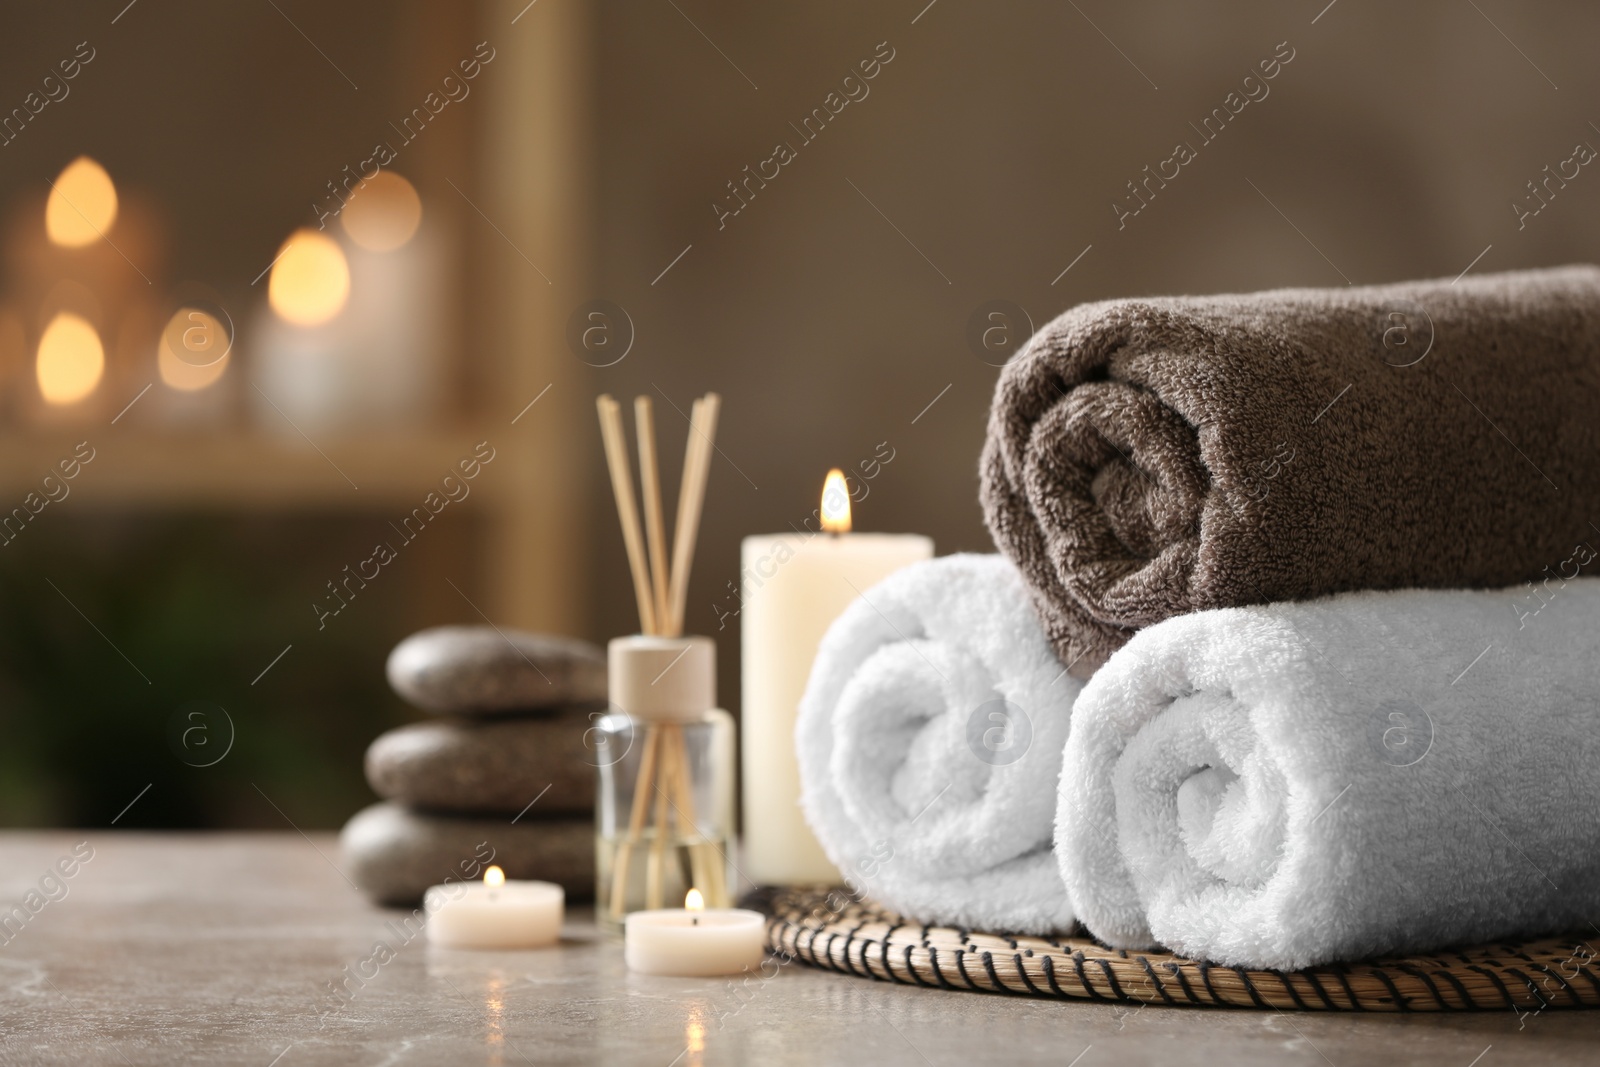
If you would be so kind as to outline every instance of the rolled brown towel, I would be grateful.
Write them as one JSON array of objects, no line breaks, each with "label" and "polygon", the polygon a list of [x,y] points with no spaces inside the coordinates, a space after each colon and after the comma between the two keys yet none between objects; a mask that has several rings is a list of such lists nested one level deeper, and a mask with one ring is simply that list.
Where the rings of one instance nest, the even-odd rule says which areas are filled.
[{"label": "rolled brown towel", "polygon": [[1595,557],[1573,546],[1599,533],[1600,449],[1600,268],[1583,266],[1371,287],[1107,301],[1073,308],[1043,328],[1001,373],[993,403],[981,468],[984,516],[997,545],[1020,566],[1055,650],[1078,677],[1086,677],[1139,628],[1189,611],[1299,598],[1358,588],[1501,586],[1569,574]]}]

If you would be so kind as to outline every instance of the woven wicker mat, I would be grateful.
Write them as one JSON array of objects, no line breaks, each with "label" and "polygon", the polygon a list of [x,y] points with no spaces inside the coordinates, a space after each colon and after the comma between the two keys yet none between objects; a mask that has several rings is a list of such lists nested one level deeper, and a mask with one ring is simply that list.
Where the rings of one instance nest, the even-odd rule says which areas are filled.
[{"label": "woven wicker mat", "polygon": [[1547,1007],[1600,1007],[1600,979],[1595,972],[1596,951],[1578,936],[1479,946],[1435,955],[1393,958],[1285,972],[1230,968],[1162,953],[1129,953],[1076,937],[1053,939],[980,933],[908,922],[868,901],[854,902],[840,889],[777,889],[756,890],[745,903],[768,914],[768,949],[825,969],[904,984],[1051,998],[1291,1010],[1358,1011],[1442,1011],[1541,1010]]}]

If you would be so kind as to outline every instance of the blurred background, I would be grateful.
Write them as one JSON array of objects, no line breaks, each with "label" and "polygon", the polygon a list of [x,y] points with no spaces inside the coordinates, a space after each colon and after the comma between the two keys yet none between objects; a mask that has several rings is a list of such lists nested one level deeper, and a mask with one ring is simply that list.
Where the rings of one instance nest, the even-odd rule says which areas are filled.
[{"label": "blurred background", "polygon": [[[738,712],[738,539],[805,522],[831,466],[854,476],[856,529],[928,533],[942,552],[989,549],[976,498],[976,462],[996,370],[1034,327],[1077,302],[1125,295],[1375,283],[1595,259],[1600,181],[1582,159],[1600,145],[1599,72],[1588,56],[1600,10],[1583,4],[1301,2],[985,4],[956,0],[750,5],[718,0],[483,0],[468,2],[114,0],[12,9],[0,47],[0,826],[335,827],[368,800],[360,753],[376,733],[409,717],[382,679],[387,649],[422,625],[492,620],[602,640],[638,626],[593,415],[594,394],[653,395],[673,487],[693,396],[718,390],[725,404],[690,599],[688,628],[718,638],[724,704]],[[496,458],[355,596],[340,582],[482,441]],[[170,732],[199,706],[226,756],[203,768],[181,759]]]}]

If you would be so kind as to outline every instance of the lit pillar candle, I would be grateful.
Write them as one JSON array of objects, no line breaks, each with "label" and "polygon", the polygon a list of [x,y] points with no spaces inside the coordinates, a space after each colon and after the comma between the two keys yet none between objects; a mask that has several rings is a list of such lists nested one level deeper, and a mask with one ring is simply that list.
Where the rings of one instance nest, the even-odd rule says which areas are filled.
[{"label": "lit pillar candle", "polygon": [[794,736],[797,711],[819,643],[828,627],[860,594],[901,567],[933,556],[932,540],[920,535],[851,533],[850,496],[841,471],[829,472],[819,513],[822,532],[750,536],[743,540],[741,575],[742,665],[743,848],[740,870],[758,884],[839,883],[840,877],[806,824],[799,805],[800,786]]},{"label": "lit pillar candle", "polygon": [[458,883],[429,887],[423,900],[430,943],[445,948],[514,949],[542,947],[558,942],[564,913],[564,891],[558,884],[536,881],[507,881],[499,866],[489,866],[481,883]]},{"label": "lit pillar candle", "polygon": [[628,914],[624,921],[625,957],[629,969],[644,974],[686,977],[720,976],[758,968],[765,957],[764,937],[765,917],[757,912],[739,909],[704,909],[702,895],[692,888],[687,895],[685,908],[641,911]]}]

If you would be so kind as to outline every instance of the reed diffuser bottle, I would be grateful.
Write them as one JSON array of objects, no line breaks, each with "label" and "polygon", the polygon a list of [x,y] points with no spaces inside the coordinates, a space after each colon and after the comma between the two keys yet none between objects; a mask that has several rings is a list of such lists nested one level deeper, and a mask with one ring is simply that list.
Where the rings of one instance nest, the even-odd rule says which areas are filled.
[{"label": "reed diffuser bottle", "polygon": [[596,847],[599,922],[616,931],[630,911],[682,906],[693,889],[709,908],[729,907],[735,745],[732,717],[715,706],[715,645],[708,637],[682,636],[688,579],[704,499],[720,402],[713,392],[693,404],[669,566],[651,399],[641,395],[634,402],[644,523],[635,497],[620,406],[610,395],[597,398],[600,426],[640,616],[641,634],[614,639],[607,648],[611,711],[598,726],[600,767]]},{"label": "reed diffuser bottle", "polygon": [[597,812],[597,869],[598,909],[603,925],[616,927],[629,911],[681,906],[691,888],[700,891],[706,907],[730,906],[729,848],[732,838],[734,727],[730,714],[715,706],[715,646],[709,638],[635,635],[611,640],[608,651],[612,712],[597,725],[600,778]]}]

